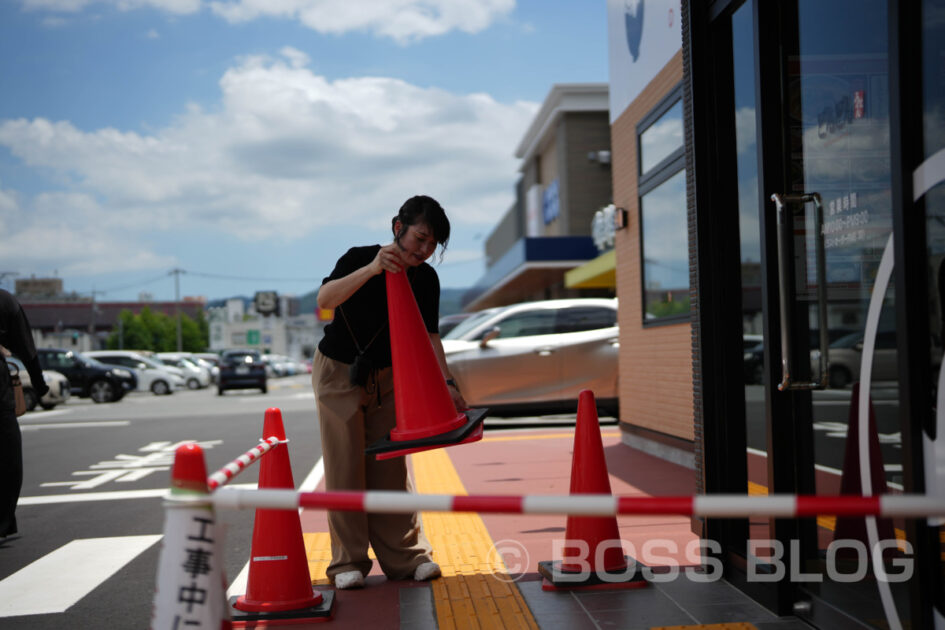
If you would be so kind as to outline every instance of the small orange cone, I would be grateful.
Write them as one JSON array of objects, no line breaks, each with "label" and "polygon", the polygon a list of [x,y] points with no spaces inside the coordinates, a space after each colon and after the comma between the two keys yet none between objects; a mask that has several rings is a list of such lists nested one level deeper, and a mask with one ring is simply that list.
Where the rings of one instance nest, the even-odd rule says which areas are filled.
[{"label": "small orange cone", "polygon": [[[544,577],[542,590],[555,590],[559,588],[626,588],[646,585],[635,560],[629,561],[623,553],[616,517],[568,516],[562,561],[539,562],[539,571]],[[571,475],[570,494],[611,494],[594,394],[589,390],[584,390],[579,394]]]},{"label": "small orange cone", "polygon": [[487,409],[466,410],[465,414],[456,410],[441,371],[415,298],[407,280],[406,272],[393,273],[385,272],[390,330],[396,417],[396,426],[387,437],[367,447],[366,453],[376,455],[377,459],[385,459],[425,450],[475,441],[482,438],[482,423]]},{"label": "small orange cone", "polygon": [[[302,534],[299,513],[295,510],[256,509],[247,588],[245,595],[232,599],[234,627],[263,623],[278,626],[280,621],[297,624],[302,619],[317,621],[327,620],[332,616],[333,593],[329,591],[323,593],[313,589]],[[277,437],[281,443],[262,458],[258,484],[259,489],[295,489],[281,412],[278,408],[268,408],[265,413],[263,437]]]}]

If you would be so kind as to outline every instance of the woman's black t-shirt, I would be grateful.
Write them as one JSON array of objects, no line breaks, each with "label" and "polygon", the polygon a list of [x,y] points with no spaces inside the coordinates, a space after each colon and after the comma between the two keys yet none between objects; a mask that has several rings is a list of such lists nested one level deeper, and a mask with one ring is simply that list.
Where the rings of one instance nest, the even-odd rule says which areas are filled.
[{"label": "woman's black t-shirt", "polygon": [[[367,347],[366,355],[377,369],[392,366],[385,272],[374,276],[336,309],[333,321],[325,327],[324,336],[317,347],[325,356],[348,364],[352,364],[358,351],[345,322],[345,318],[357,340],[357,345],[363,350]],[[427,332],[438,333],[440,286],[436,271],[426,263],[407,269],[408,279],[419,307]],[[322,280],[322,284],[343,277],[372,262],[381,246],[352,247],[339,259],[330,275]]]}]

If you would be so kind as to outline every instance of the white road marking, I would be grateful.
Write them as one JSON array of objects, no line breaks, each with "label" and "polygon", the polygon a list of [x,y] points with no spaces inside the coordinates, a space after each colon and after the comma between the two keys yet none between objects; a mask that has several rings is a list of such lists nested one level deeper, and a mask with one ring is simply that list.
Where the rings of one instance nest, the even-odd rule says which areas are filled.
[{"label": "white road marking", "polygon": [[[86,493],[50,495],[27,497],[19,497],[18,507],[33,505],[98,501],[137,499],[162,497],[168,492],[167,488],[155,489]],[[251,489],[256,489],[256,483],[251,484],[232,484],[228,487]]]},{"label": "white road marking", "polygon": [[161,539],[161,535],[134,536],[74,540],[18,571],[0,582],[0,617],[62,613],[80,600],[145,550]]},{"label": "white road marking", "polygon": [[[52,416],[65,415],[72,413],[73,409],[63,409],[45,410],[37,409],[29,414],[28,420],[35,420],[44,419]],[[23,423],[24,421],[21,417],[20,422]]]},{"label": "white road marking", "polygon": [[20,424],[20,431],[26,431],[46,429],[81,428],[104,427],[126,426],[130,425],[130,421],[102,421],[96,422],[72,422],[56,423],[34,424]]}]

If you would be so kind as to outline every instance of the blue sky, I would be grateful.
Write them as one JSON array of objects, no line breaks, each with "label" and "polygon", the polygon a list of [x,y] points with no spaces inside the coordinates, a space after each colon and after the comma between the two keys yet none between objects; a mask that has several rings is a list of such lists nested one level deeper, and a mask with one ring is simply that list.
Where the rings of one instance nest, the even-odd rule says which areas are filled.
[{"label": "blue sky", "polygon": [[577,0],[6,0],[0,3],[0,265],[1,287],[12,289],[12,278],[59,276],[67,289],[108,301],[134,299],[144,290],[157,299],[174,298],[173,268],[183,269],[180,294],[216,298],[268,289],[301,295],[315,288],[347,247],[390,241],[389,221],[405,198],[422,192],[440,199],[453,223],[453,238],[438,270],[444,287],[469,287],[484,273],[483,241],[513,202],[519,163],[513,153],[553,83],[607,81],[606,2]]}]

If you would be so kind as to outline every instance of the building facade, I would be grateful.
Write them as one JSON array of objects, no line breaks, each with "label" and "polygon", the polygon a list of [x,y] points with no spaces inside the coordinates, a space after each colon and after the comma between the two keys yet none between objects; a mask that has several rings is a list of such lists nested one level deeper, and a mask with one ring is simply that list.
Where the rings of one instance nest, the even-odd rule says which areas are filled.
[{"label": "building facade", "polygon": [[[620,423],[625,442],[693,467],[698,493],[767,494],[929,494],[945,499],[945,375],[942,371],[945,227],[945,32],[941,1],[818,0],[608,0],[613,188],[617,293],[620,299]],[[824,515],[805,519],[707,519],[693,521],[694,531],[711,543],[727,579],[779,614],[795,614],[816,627],[945,627],[944,534],[937,519],[869,519]]]},{"label": "building facade", "polygon": [[516,157],[522,160],[515,201],[485,241],[486,273],[463,298],[463,308],[468,311],[531,300],[586,296],[613,295],[613,289],[569,289],[564,282],[565,273],[598,255],[590,232],[594,214],[611,201],[610,134],[608,115],[608,89],[606,84],[562,84],[553,86],[516,150]]}]

